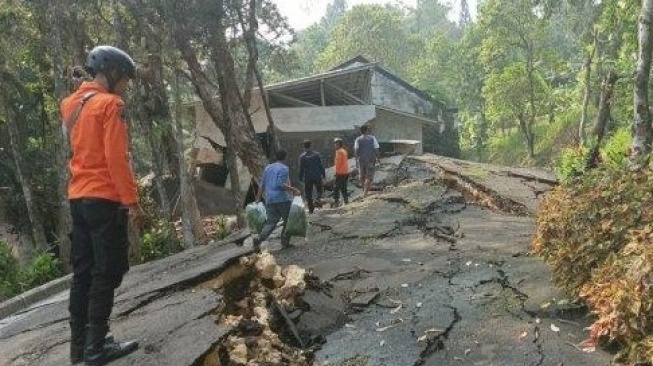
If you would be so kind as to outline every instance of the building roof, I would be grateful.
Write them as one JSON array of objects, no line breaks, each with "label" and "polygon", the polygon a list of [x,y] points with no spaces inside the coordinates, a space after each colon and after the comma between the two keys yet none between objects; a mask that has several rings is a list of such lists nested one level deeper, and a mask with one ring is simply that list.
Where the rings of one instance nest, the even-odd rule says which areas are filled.
[{"label": "building roof", "polygon": [[275,108],[271,110],[277,128],[284,132],[310,132],[333,131],[345,131],[354,130],[374,118],[376,114],[375,106],[371,105],[357,105],[355,106],[340,106],[305,108]]},{"label": "building roof", "polygon": [[443,105],[440,101],[434,100],[431,96],[402,79],[393,73],[382,67],[377,62],[372,62],[361,55],[359,55],[332,68],[331,71],[345,70],[356,64],[363,64],[373,68],[387,78],[395,82],[424,99],[438,104]]},{"label": "building roof", "polygon": [[335,70],[324,73],[268,85],[264,88],[270,97],[273,108],[282,107],[295,107],[302,106],[306,107],[323,106],[369,104],[370,96],[370,84],[374,66],[370,64],[339,70]]}]

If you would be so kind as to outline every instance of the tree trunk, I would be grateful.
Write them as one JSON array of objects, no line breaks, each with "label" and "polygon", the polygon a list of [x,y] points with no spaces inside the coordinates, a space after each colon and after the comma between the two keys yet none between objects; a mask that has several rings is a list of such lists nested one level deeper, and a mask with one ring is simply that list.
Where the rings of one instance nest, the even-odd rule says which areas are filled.
[{"label": "tree trunk", "polygon": [[653,0],[642,0],[642,7],[639,19],[638,35],[639,49],[634,90],[634,114],[633,129],[634,133],[630,158],[633,169],[639,169],[646,165],[648,161],[648,157],[651,150],[651,119],[649,107],[648,92],[648,84],[650,75],[651,63],[651,54],[653,46],[653,35],[651,22],[653,22]]},{"label": "tree trunk", "polygon": [[[70,212],[70,204],[68,200],[67,190],[69,177],[68,160],[70,153],[69,144],[66,136],[61,128],[61,122],[58,114],[53,113],[50,118],[55,129],[61,132],[55,134],[56,163],[58,168],[58,187],[57,192],[59,201],[56,233],[59,249],[59,257],[63,265],[66,272],[72,271],[71,254],[71,244],[70,235],[72,231],[72,218]],[[58,103],[66,96],[66,86],[63,77],[64,76],[63,61],[64,57],[63,38],[61,32],[61,27],[56,23],[64,19],[61,13],[61,7],[51,3],[49,7],[48,15],[46,14],[48,24],[50,37],[50,48],[53,71],[55,97]]]},{"label": "tree trunk", "polygon": [[479,162],[483,162],[483,154],[485,149],[487,138],[487,121],[485,113],[485,108],[483,103],[481,103],[477,129],[476,134],[476,141],[475,141],[477,156]]},{"label": "tree trunk", "polygon": [[533,46],[529,45],[528,49],[527,69],[529,100],[530,104],[529,109],[529,114],[527,118],[527,124],[525,127],[525,136],[527,141],[527,145],[529,158],[533,159],[535,155],[534,150],[534,139],[533,126],[537,115],[535,90],[534,73],[534,57]]},{"label": "tree trunk", "polygon": [[182,229],[184,244],[184,248],[194,247],[196,242],[205,240],[206,235],[200,219],[191,179],[188,174],[184,157],[184,139],[181,108],[182,104],[179,86],[179,76],[175,74],[175,111],[174,119],[177,132],[177,147],[179,167],[180,198],[182,209]]},{"label": "tree trunk", "polygon": [[528,157],[533,160],[535,156],[534,149],[534,137],[531,129],[532,123],[529,116],[524,115],[524,113],[520,113],[518,117],[519,129],[522,134],[527,150]]},{"label": "tree trunk", "polygon": [[599,152],[601,144],[607,130],[607,124],[609,120],[610,112],[613,99],[614,86],[619,77],[614,70],[610,70],[603,80],[599,108],[594,124],[593,133],[596,137],[594,144],[590,150],[586,161],[585,168],[590,169],[596,167],[599,162]]},{"label": "tree trunk", "polygon": [[[245,21],[241,8],[237,8],[241,26],[246,30],[244,35],[245,41],[249,56],[248,65],[248,78],[250,71],[256,79],[260,94],[268,121],[268,131],[270,151],[267,152],[268,159],[272,160],[276,151],[280,149],[280,144],[276,135],[276,131],[274,122],[270,108],[269,101],[260,71],[257,65],[259,55],[256,40],[256,34],[258,30],[258,21],[256,15],[256,0],[249,0],[249,6],[248,21]],[[247,112],[249,106],[250,90],[252,87],[251,83],[245,83],[246,87],[244,95],[245,111]]]},{"label": "tree trunk", "polygon": [[[239,91],[235,70],[234,61],[230,53],[226,36],[226,27],[224,23],[224,11],[220,11],[216,23],[216,33],[213,38],[212,49],[212,57],[218,73],[218,81],[223,111],[223,115],[228,117],[232,134],[233,144],[227,148],[234,148],[237,155],[249,171],[253,178],[257,178],[261,176],[265,164],[263,159],[264,155],[259,141],[252,124],[247,117],[244,109],[241,95]],[[224,10],[223,0],[218,0],[218,5]]]},{"label": "tree trunk", "polygon": [[[237,88],[226,91],[231,102],[227,102],[231,107],[227,114],[232,117],[235,144],[232,147],[243,162],[253,177],[259,177],[264,167],[263,152],[253,127],[247,120],[244,114],[240,94]],[[205,109],[218,128],[226,135],[224,130],[223,111],[213,92],[214,89],[203,72],[202,67],[191,45],[186,26],[176,18],[173,32],[176,44],[189,68],[193,84],[202,102]],[[231,70],[228,72],[222,70],[224,75],[230,75],[230,82],[226,85],[236,85],[234,71],[233,60],[228,53],[228,49],[223,49],[227,57],[221,56],[216,58],[232,61],[224,65],[218,62],[219,69],[225,68]],[[220,42],[224,43],[224,34],[223,33]],[[233,105],[235,100],[237,104]]]},{"label": "tree trunk", "polygon": [[[10,146],[15,165],[16,178],[22,189],[24,201],[26,207],[31,230],[34,242],[34,249],[39,250],[48,250],[48,245],[41,219],[33,194],[30,180],[25,170],[25,164],[22,158],[22,154],[20,150],[20,146],[16,116],[19,114],[13,110],[13,106],[5,99],[4,106],[7,116],[6,121],[9,137]],[[33,248],[28,248],[28,255],[34,254],[29,252]]]},{"label": "tree trunk", "polygon": [[591,79],[592,63],[597,45],[597,38],[595,34],[594,39],[594,46],[587,56],[585,60],[584,67],[584,92],[582,106],[582,111],[580,123],[579,122],[578,138],[580,146],[583,146],[585,142],[585,128],[587,120],[587,115],[589,103],[591,95]]}]

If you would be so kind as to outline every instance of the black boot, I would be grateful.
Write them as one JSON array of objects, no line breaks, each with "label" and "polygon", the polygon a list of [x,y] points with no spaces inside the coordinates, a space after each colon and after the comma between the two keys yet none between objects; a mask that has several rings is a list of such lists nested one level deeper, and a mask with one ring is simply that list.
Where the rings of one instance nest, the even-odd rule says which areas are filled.
[{"label": "black boot", "polygon": [[111,361],[130,354],[138,348],[138,343],[134,341],[122,342],[115,342],[112,337],[107,337],[108,330],[108,326],[104,325],[89,325],[86,341],[86,347],[84,351],[84,361],[87,366],[101,366]]},{"label": "black boot", "polygon": [[83,362],[84,347],[85,347],[86,324],[84,322],[73,320],[71,318],[70,325],[71,333],[70,356],[70,360],[72,365]]}]

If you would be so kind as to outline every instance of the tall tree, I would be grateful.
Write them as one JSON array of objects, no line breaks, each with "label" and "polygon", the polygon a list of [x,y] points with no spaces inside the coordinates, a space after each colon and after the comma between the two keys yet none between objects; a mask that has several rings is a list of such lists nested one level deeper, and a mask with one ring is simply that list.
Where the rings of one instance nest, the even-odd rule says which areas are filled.
[{"label": "tall tree", "polygon": [[[70,212],[70,206],[67,196],[67,189],[69,177],[69,172],[67,165],[70,152],[67,136],[60,127],[59,115],[54,111],[50,113],[51,122],[60,133],[55,133],[56,159],[59,174],[57,194],[59,203],[56,235],[59,246],[59,255],[66,271],[72,270],[71,243],[69,235],[72,231],[72,218]],[[64,66],[65,55],[63,30],[58,23],[63,19],[68,19],[68,15],[63,12],[64,7],[52,0],[48,5],[45,14],[50,35],[49,42],[51,61],[53,68],[54,98],[57,102],[64,98],[67,92],[65,76],[67,72]]]},{"label": "tall tree", "polygon": [[525,143],[529,158],[535,158],[534,148],[536,136],[534,132],[535,116],[534,111],[542,110],[550,91],[544,79],[538,73],[529,70],[527,65],[523,63],[515,63],[505,68],[501,73],[494,73],[489,76],[483,89],[483,93],[487,101],[488,116],[494,121],[500,121],[509,120],[516,121]]},{"label": "tall tree", "polygon": [[469,8],[468,1],[466,0],[461,0],[461,8],[459,20],[461,27],[465,27],[471,23],[471,16]]},{"label": "tall tree", "polygon": [[638,169],[645,165],[648,161],[651,150],[651,143],[653,139],[651,125],[651,115],[649,103],[649,96],[648,92],[651,67],[651,57],[653,49],[653,0],[642,0],[642,6],[639,18],[638,37],[639,48],[635,81],[634,90],[634,100],[633,139],[631,153],[631,160],[634,168]]},{"label": "tall tree", "polygon": [[[174,28],[175,42],[188,66],[193,84],[207,112],[226,139],[228,152],[236,153],[253,177],[259,177],[264,167],[264,154],[260,143],[255,133],[253,126],[246,113],[235,72],[235,68],[226,37],[226,9],[222,0],[199,8],[192,8],[188,3],[180,8],[177,3],[168,2],[169,7],[176,16],[171,19]],[[209,57],[213,62],[218,74],[220,101],[215,99],[215,86],[210,83],[204,67],[200,64],[198,54],[190,38],[194,32],[200,32],[207,35],[201,45],[202,49],[209,53]],[[211,17],[214,21],[198,24],[192,22],[189,15],[199,13]],[[231,173],[235,171],[235,166],[231,166]]]},{"label": "tall tree", "polygon": [[28,259],[33,249],[44,250],[48,248],[48,244],[41,214],[36,196],[33,171],[27,163],[25,156],[30,147],[29,141],[36,130],[34,125],[42,115],[38,112],[41,108],[41,102],[37,93],[33,93],[30,87],[38,85],[34,72],[37,67],[37,54],[33,53],[33,48],[38,40],[38,34],[30,20],[29,11],[18,4],[9,4],[0,9],[0,82],[3,86],[0,90],[0,119],[5,126],[9,139],[9,147],[14,165],[15,180],[18,182],[22,200],[27,213],[27,220],[35,248],[24,248]]},{"label": "tall tree", "polygon": [[373,61],[377,61],[394,72],[403,76],[406,66],[410,65],[419,47],[416,39],[411,38],[405,28],[403,14],[399,9],[395,8],[376,5],[359,5],[354,7],[343,16],[330,34],[328,44],[324,51],[320,54],[317,60],[318,70],[326,70],[350,58],[360,55],[367,57]]},{"label": "tall tree", "polygon": [[[525,141],[529,157],[534,158],[534,142],[535,138],[533,127],[544,106],[543,99],[547,96],[542,94],[547,88],[536,66],[547,61],[548,47],[546,43],[547,25],[543,18],[536,15],[531,0],[491,0],[483,6],[483,13],[481,17],[481,25],[486,34],[483,44],[483,51],[482,55],[486,68],[492,72],[488,80],[507,82],[515,81],[522,87],[517,90],[523,95],[515,95],[523,103],[519,112],[512,110],[513,117],[516,117]],[[492,98],[499,103],[491,103],[488,97],[488,104],[492,104],[496,107],[505,103],[499,101],[508,101],[505,97],[511,90],[503,89],[498,85],[485,85],[488,91],[485,95]],[[503,97],[500,93],[506,93]]]}]

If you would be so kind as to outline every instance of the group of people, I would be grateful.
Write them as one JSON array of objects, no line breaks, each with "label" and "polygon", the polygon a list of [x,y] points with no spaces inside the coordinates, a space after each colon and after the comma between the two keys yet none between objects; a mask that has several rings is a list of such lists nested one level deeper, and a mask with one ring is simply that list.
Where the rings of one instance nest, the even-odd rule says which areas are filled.
[{"label": "group of people", "polygon": [[[253,246],[259,251],[261,243],[266,240],[276,227],[279,221],[283,220],[281,239],[282,248],[290,247],[290,236],[286,234],[286,223],[290,210],[293,195],[301,195],[301,191],[291,185],[289,169],[285,162],[287,154],[285,150],[278,150],[276,154],[274,163],[268,165],[264,171],[255,201],[260,202],[265,194],[267,220],[260,234],[253,238]],[[326,176],[324,164],[319,153],[313,150],[311,141],[306,139],[303,143],[304,152],[299,156],[299,180],[304,189],[304,198],[307,204],[309,213],[313,213],[316,206],[321,204]],[[379,160],[379,145],[377,140],[371,133],[370,128],[368,124],[361,126],[361,135],[354,141],[354,150],[358,167],[359,178],[363,187],[363,197],[367,196],[374,178],[376,165]],[[348,153],[341,138],[335,138],[333,142],[334,146],[334,166],[335,170],[334,189],[334,206],[339,206],[341,194],[345,204],[349,203],[348,183],[350,171]],[[312,196],[316,192],[316,201]]]},{"label": "group of people", "polygon": [[[87,365],[99,366],[131,353],[139,347],[136,341],[117,342],[109,332],[109,319],[113,307],[115,290],[122,282],[124,274],[128,271],[128,220],[140,227],[144,216],[138,201],[138,191],[129,156],[127,124],[124,117],[124,104],[122,96],[136,73],[135,63],[126,52],[111,46],[98,46],[89,52],[84,70],[93,80],[85,81],[78,69],[70,76],[77,90],[59,103],[62,125],[71,150],[68,193],[73,225],[71,236],[71,257],[73,272],[69,303],[71,337],[70,358],[72,365],[83,362]],[[279,149],[276,153],[276,161],[265,168],[256,197],[257,201],[265,200],[268,218],[261,233],[252,241],[257,248],[273,231],[279,220],[284,219],[281,244],[284,248],[290,245],[290,239],[285,230],[293,195],[301,195],[301,191],[291,185],[285,151]],[[299,174],[310,213],[316,208],[312,190],[317,189],[317,200],[321,198],[325,176],[325,169],[320,155],[312,149],[310,141],[304,141],[304,153],[300,156]],[[367,197],[373,179],[375,167],[379,157],[379,144],[366,124],[354,145],[361,182]],[[335,205],[340,205],[340,195],[346,205],[349,201],[347,185],[349,177],[348,154],[342,139],[336,137],[334,141],[335,157]]]}]

